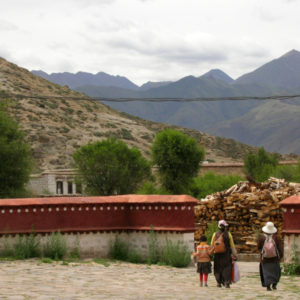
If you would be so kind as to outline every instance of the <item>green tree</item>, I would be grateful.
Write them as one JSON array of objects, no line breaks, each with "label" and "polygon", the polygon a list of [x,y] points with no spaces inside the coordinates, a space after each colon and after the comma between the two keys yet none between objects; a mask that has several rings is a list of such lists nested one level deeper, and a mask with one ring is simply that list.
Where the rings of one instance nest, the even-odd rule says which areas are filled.
[{"label": "green tree", "polygon": [[158,172],[160,176],[163,187],[167,190],[174,194],[178,194],[187,193],[190,184],[193,177],[197,176],[200,167],[200,163],[204,158],[205,152],[199,145],[195,139],[190,137],[179,131],[172,129],[166,129],[157,134],[151,148],[152,152],[152,158],[153,162],[158,168]]},{"label": "green tree", "polygon": [[115,139],[107,139],[105,140],[87,144],[78,149],[73,156],[75,163],[75,165],[79,170],[82,177],[82,180],[86,187],[86,193],[94,195],[109,195],[134,193],[138,188],[141,182],[150,177],[151,173],[150,163],[145,159],[137,148],[129,148],[123,141],[119,141]]},{"label": "green tree", "polygon": [[24,133],[19,127],[17,123],[10,118],[2,107],[0,107],[0,179],[0,198],[23,196],[25,191],[25,185],[28,181],[32,168],[33,163],[31,149],[29,145],[24,140]]},{"label": "green tree", "polygon": [[277,156],[276,154],[269,155],[264,149],[265,148],[259,148],[257,154],[249,153],[247,156],[244,160],[244,171],[246,175],[250,176],[256,180],[256,181],[261,182],[267,180],[270,176],[275,170],[278,165],[278,161]]},{"label": "green tree", "polygon": [[276,169],[271,175],[277,178],[282,178],[290,182],[300,182],[300,160],[299,160],[297,165],[278,165]]},{"label": "green tree", "polygon": [[194,197],[198,198],[199,199],[204,198],[208,195],[213,194],[213,193],[225,190],[229,188],[238,182],[243,180],[243,178],[238,175],[231,174],[227,175],[219,174],[215,174],[212,172],[208,172],[203,175],[195,178],[194,178],[190,186],[190,194]]}]

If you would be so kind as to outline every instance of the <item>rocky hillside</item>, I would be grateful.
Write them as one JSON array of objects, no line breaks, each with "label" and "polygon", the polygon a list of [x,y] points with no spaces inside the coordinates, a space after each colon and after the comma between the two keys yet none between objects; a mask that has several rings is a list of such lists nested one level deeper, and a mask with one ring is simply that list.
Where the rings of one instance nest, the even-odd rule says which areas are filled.
[{"label": "rocky hillside", "polygon": [[[22,127],[26,134],[28,142],[31,144],[36,162],[36,171],[47,169],[66,168],[72,166],[72,155],[77,148],[87,143],[113,136],[123,140],[130,146],[138,146],[146,157],[150,155],[149,148],[156,133],[169,125],[147,121],[117,111],[93,100],[76,100],[71,98],[84,96],[79,93],[53,83],[34,75],[30,72],[0,58],[0,102],[7,102],[7,109],[10,115],[15,118]],[[199,142],[205,144],[207,161],[226,162],[241,161],[248,151],[255,151],[256,148],[242,144],[230,139],[216,138],[202,132],[173,126],[196,138]],[[11,94],[20,94],[24,97],[17,97]]]}]

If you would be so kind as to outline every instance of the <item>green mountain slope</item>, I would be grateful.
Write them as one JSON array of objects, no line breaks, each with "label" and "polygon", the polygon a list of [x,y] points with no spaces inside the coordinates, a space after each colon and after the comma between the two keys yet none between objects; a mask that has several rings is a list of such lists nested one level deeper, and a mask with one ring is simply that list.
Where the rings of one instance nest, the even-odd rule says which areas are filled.
[{"label": "green mountain slope", "polygon": [[209,130],[210,133],[236,139],[240,141],[249,143],[257,146],[264,145],[266,149],[270,149],[280,153],[300,153],[300,107],[299,103],[300,101],[292,103],[292,101],[274,101],[270,102],[267,102],[253,109],[241,117],[220,123],[216,127]]}]

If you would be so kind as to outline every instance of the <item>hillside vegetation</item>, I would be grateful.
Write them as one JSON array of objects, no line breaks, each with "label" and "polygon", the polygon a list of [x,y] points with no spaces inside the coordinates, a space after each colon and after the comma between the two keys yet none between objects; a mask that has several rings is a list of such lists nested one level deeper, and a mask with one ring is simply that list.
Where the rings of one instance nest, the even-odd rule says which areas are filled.
[{"label": "hillside vegetation", "polygon": [[[295,124],[300,117],[300,98],[281,101],[280,106],[275,102],[266,103],[265,101],[232,101],[198,102],[188,103],[184,102],[152,103],[140,101],[132,103],[124,103],[106,102],[106,104],[116,109],[153,121],[167,123],[199,130],[216,135],[232,138],[245,143],[266,148],[270,151],[277,151],[281,153],[295,153],[300,154],[300,138],[298,132],[294,130]],[[199,77],[187,76],[175,82],[151,83],[146,90],[142,87],[138,88],[125,88],[120,86],[121,82],[113,86],[111,84],[103,86],[102,82],[97,83],[84,81],[81,85],[73,88],[92,97],[121,98],[171,98],[224,97],[253,96],[260,97],[274,95],[287,95],[300,94],[300,52],[293,50],[284,55],[263,65],[259,68],[234,80],[220,70],[212,70]],[[48,75],[49,80],[57,79]],[[59,82],[63,85],[67,78]],[[254,116],[259,111],[258,119]]]},{"label": "hillside vegetation", "polygon": [[[81,97],[80,93],[71,90],[65,86],[60,86],[34,75],[30,72],[0,58],[0,88],[1,102],[6,102],[8,113],[15,118],[25,131],[27,139],[33,150],[36,166],[36,171],[47,169],[63,168],[72,167],[71,157],[75,150],[87,143],[113,136],[124,141],[130,146],[137,146],[147,158],[149,154],[149,148],[156,133],[170,125],[147,121],[117,111],[93,100],[74,100],[69,97]],[[256,148],[228,139],[213,137],[200,131],[172,126],[194,137],[200,143],[205,144],[207,161],[226,162],[241,161],[249,151],[256,151]],[[9,96],[5,93],[12,93],[33,96],[28,98]],[[58,99],[50,98],[57,95]],[[43,96],[46,98],[37,98]]]}]

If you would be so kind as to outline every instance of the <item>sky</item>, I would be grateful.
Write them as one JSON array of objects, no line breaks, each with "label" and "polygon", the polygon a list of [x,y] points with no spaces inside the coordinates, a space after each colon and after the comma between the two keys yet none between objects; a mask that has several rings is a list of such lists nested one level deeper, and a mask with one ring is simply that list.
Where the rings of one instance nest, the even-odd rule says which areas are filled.
[{"label": "sky", "polygon": [[48,73],[57,72],[76,72],[81,71],[93,73],[104,72],[113,75],[125,76],[136,84],[141,85],[148,81],[173,81],[189,75],[200,76],[212,69],[220,69],[235,79],[244,74],[252,71],[268,61],[275,59],[293,49],[300,51],[300,0],[89,0],[0,0],[0,56],[11,62],[30,70],[42,70]]}]

